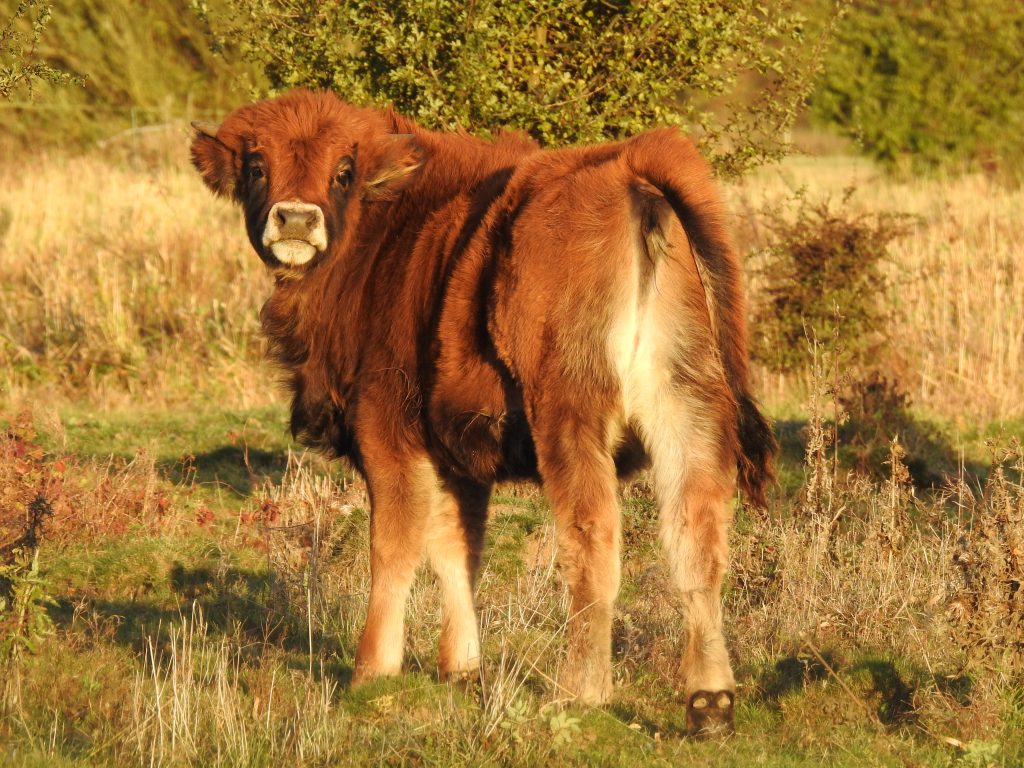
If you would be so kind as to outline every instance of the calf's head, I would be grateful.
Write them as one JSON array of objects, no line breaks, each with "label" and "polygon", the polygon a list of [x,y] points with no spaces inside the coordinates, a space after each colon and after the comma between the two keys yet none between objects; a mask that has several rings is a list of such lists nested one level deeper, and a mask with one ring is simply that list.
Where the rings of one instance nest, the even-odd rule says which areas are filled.
[{"label": "calf's head", "polygon": [[250,241],[261,259],[271,267],[303,271],[344,246],[367,210],[373,203],[394,199],[413,178],[422,161],[422,147],[413,135],[396,133],[382,114],[348,105],[330,92],[294,91],[279,98],[248,105],[231,113],[220,126],[193,123],[196,133],[191,147],[192,161],[208,187],[216,193],[233,199],[243,207]]}]

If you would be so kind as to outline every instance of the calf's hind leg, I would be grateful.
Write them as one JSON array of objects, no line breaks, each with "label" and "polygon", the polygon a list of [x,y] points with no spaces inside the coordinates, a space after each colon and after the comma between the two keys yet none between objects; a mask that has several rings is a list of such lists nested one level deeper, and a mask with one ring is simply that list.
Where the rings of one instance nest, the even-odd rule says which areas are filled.
[{"label": "calf's hind leg", "polygon": [[567,628],[569,650],[561,684],[571,696],[586,704],[603,704],[609,700],[612,692],[611,659],[611,630],[614,602],[619,588],[621,532],[616,492],[617,484],[614,463],[608,447],[608,431],[604,419],[594,415],[597,409],[581,414],[577,405],[548,402],[536,413],[533,425],[540,473],[555,517],[559,564],[570,591],[570,604]]},{"label": "calf's hind leg", "polygon": [[675,503],[663,507],[661,519],[661,538],[669,559],[671,578],[683,604],[687,638],[682,663],[685,680],[687,727],[690,734],[701,735],[732,730],[735,683],[722,630],[721,587],[727,564],[728,501],[731,493],[727,486],[710,477],[695,475],[684,480],[680,499]]},{"label": "calf's hind leg", "polygon": [[651,456],[655,487],[660,509],[660,536],[668,561],[672,585],[682,601],[687,641],[681,664],[685,682],[687,724],[690,734],[699,735],[732,731],[735,684],[722,630],[721,588],[728,561],[727,533],[731,518],[730,504],[735,482],[734,435],[727,391],[713,380],[707,380],[687,397],[687,386],[677,384],[649,400],[641,412],[644,438]]}]

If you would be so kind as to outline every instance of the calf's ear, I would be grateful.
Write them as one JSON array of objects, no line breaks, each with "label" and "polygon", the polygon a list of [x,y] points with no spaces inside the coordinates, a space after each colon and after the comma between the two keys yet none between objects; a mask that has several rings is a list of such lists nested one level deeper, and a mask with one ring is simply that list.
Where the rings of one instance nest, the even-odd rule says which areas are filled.
[{"label": "calf's ear", "polygon": [[363,199],[369,201],[395,200],[399,194],[414,178],[417,170],[421,167],[424,156],[423,148],[413,134],[390,134],[385,138],[380,162],[377,168],[372,172],[363,189]]},{"label": "calf's ear", "polygon": [[191,162],[201,175],[205,184],[218,196],[232,197],[235,187],[234,151],[216,137],[219,126],[206,123],[193,122],[192,126],[195,132],[191,147]]}]

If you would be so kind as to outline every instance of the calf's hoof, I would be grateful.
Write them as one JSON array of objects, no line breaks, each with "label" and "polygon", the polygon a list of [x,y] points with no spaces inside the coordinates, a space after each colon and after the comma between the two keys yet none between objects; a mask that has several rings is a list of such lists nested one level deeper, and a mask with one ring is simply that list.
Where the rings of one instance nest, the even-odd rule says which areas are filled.
[{"label": "calf's hoof", "polygon": [[467,694],[472,695],[478,693],[482,686],[480,667],[463,670],[439,670],[438,675],[440,682],[449,684]]},{"label": "calf's hoof", "polygon": [[576,704],[582,706],[600,707],[608,704],[612,698],[613,686],[610,668],[600,673],[580,674],[572,674],[563,676],[559,686],[563,694],[567,694],[567,698]]},{"label": "calf's hoof", "polygon": [[575,699],[576,703],[586,706],[599,707],[605,706],[611,701],[612,693],[612,684],[610,680],[601,680],[586,686],[578,690]]},{"label": "calf's hoof", "polygon": [[734,720],[733,715],[734,693],[726,690],[714,691],[698,690],[691,694],[687,700],[686,713],[687,732],[691,737],[702,738],[730,735],[734,732]]},{"label": "calf's hoof", "polygon": [[401,674],[402,670],[400,664],[382,665],[362,662],[357,658],[350,683],[351,687],[357,687],[365,685],[375,680],[386,677],[393,677]]},{"label": "calf's hoof", "polygon": [[367,684],[379,676],[375,674],[371,671],[364,668],[361,668],[357,665],[353,672],[350,682],[350,686],[353,688],[359,687]]}]

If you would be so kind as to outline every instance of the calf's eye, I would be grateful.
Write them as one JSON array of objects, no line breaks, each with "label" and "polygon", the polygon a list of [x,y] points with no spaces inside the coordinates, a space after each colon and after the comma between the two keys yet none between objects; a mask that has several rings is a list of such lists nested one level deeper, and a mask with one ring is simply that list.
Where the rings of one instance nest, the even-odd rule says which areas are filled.
[{"label": "calf's eye", "polygon": [[263,178],[265,174],[261,167],[253,166],[249,168],[248,174],[250,181],[257,181]]},{"label": "calf's eye", "polygon": [[337,172],[333,180],[334,184],[342,188],[346,188],[350,184],[352,176],[351,170],[346,168]]}]

